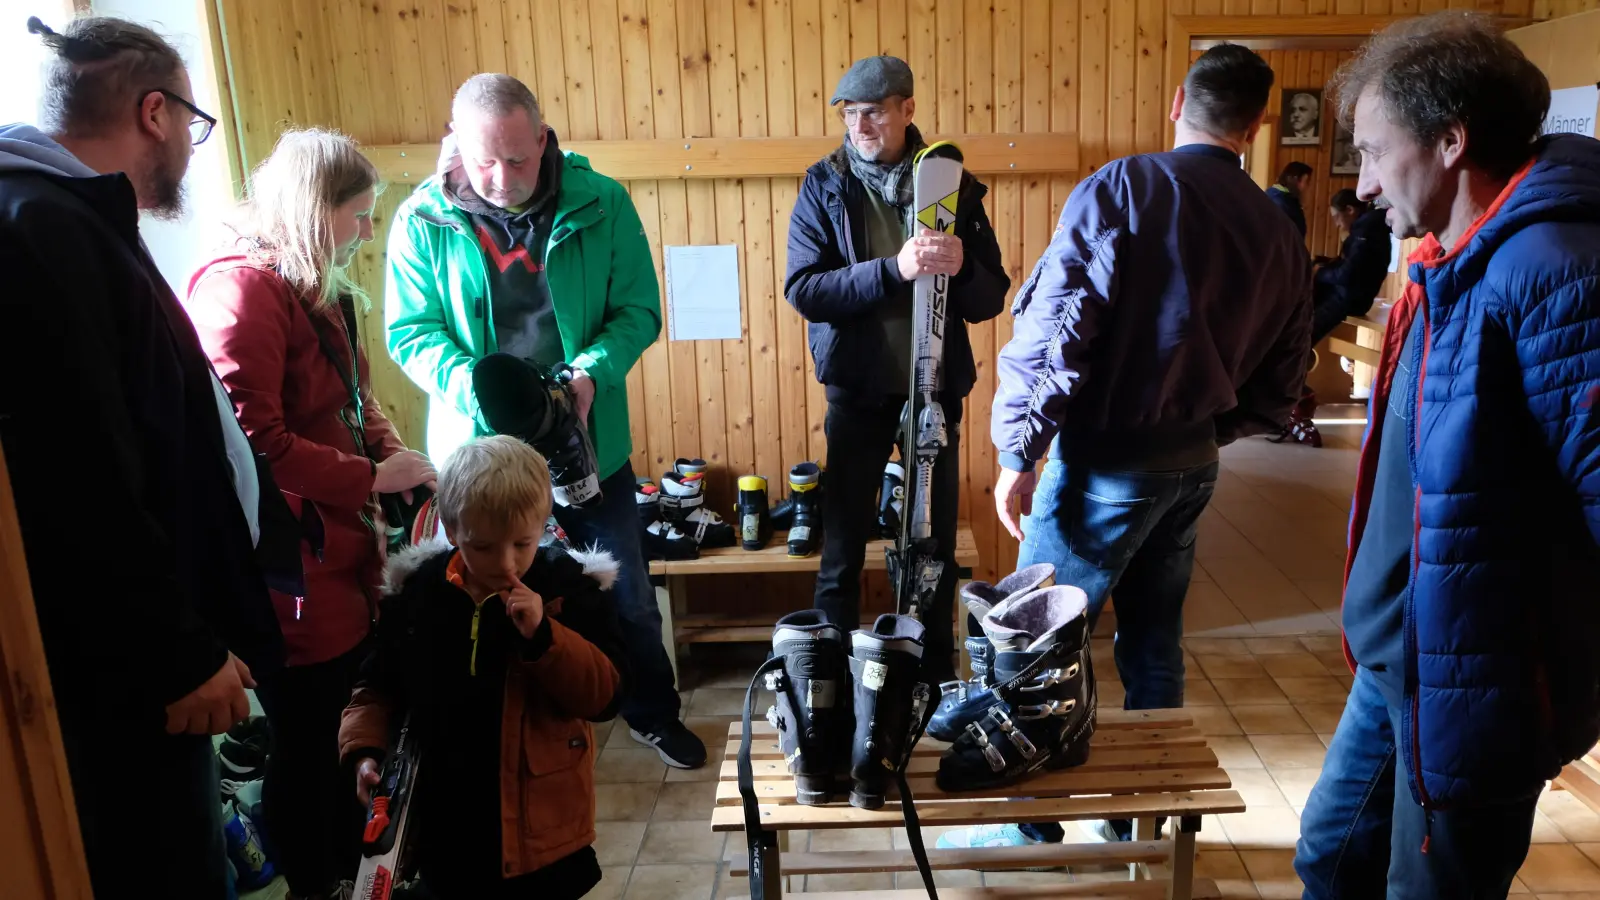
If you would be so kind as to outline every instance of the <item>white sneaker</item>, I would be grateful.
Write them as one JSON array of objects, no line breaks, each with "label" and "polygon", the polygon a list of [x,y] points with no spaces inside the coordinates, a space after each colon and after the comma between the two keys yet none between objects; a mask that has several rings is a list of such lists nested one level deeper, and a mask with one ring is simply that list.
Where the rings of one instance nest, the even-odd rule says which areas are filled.
[{"label": "white sneaker", "polygon": [[935,844],[938,849],[963,849],[977,847],[1023,846],[1036,844],[1041,842],[1024,834],[1016,824],[984,824],[942,833]]},{"label": "white sneaker", "polygon": [[1110,843],[1119,842],[1120,838],[1108,820],[1080,820],[1078,824],[1083,834],[1086,843]]},{"label": "white sneaker", "polygon": [[[1017,825],[1008,823],[978,825],[941,834],[936,843],[936,849],[964,849],[978,847],[1012,847],[1037,845],[1042,842],[1023,833]],[[1010,871],[1031,871],[1038,872],[1057,871],[1065,867],[1040,866],[1023,869],[1006,869]],[[986,871],[982,865],[973,867],[980,871]]]}]

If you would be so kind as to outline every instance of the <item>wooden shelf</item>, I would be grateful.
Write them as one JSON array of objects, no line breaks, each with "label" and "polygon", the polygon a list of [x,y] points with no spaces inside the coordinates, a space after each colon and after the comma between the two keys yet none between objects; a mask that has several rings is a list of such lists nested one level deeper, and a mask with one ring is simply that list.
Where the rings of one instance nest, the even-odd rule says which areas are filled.
[{"label": "wooden shelf", "polygon": [[[652,560],[649,564],[650,575],[687,576],[698,575],[791,572],[815,572],[819,570],[821,557],[820,547],[808,557],[795,559],[787,556],[787,532],[777,532],[767,547],[759,551],[746,551],[739,547],[703,549],[698,559],[676,561]],[[979,564],[979,556],[976,541],[969,526],[958,529],[955,556],[958,566],[968,569]],[[864,568],[870,571],[883,570],[885,566],[884,552],[892,542],[885,540],[875,540],[867,544]]]}]

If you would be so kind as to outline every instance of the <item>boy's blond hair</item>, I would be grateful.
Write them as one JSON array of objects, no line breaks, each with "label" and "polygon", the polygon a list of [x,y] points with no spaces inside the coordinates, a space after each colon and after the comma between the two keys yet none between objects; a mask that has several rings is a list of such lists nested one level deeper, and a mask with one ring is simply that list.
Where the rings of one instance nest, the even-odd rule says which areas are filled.
[{"label": "boy's blond hair", "polygon": [[498,435],[471,440],[453,452],[439,472],[436,504],[440,519],[449,530],[459,533],[468,527],[479,531],[500,532],[530,521],[542,524],[550,514],[552,506],[551,477],[545,460],[533,447],[513,437]]}]

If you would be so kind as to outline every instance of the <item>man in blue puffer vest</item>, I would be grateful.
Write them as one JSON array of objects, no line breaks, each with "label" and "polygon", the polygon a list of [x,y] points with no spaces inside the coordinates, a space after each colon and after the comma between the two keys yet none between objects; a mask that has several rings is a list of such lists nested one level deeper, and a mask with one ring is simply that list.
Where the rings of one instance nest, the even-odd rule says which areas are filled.
[{"label": "man in blue puffer vest", "polygon": [[1538,137],[1550,96],[1545,76],[1483,16],[1444,13],[1391,26],[1372,40],[1335,78],[1341,113],[1362,153],[1361,198],[1386,198],[1395,235],[1424,240],[1410,262],[1411,285],[1390,314],[1353,504],[1343,614],[1347,651],[1356,673],[1349,700],[1304,813],[1296,864],[1309,898],[1505,897],[1528,850],[1537,795],[1563,764],[1590,749],[1600,734],[1600,417],[1600,143],[1582,136]]}]

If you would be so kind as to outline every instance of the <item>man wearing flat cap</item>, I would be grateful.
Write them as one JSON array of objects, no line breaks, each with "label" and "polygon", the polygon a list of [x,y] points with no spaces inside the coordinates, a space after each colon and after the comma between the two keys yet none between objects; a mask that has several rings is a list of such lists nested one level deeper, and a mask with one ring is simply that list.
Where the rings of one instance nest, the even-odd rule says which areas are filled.
[{"label": "man wearing flat cap", "polygon": [[925,675],[937,683],[954,679],[953,600],[957,568],[953,557],[958,506],[960,421],[963,402],[977,376],[965,324],[986,321],[1001,313],[1009,285],[993,230],[981,203],[987,188],[964,173],[954,235],[913,227],[913,159],[927,145],[914,124],[913,73],[902,59],[882,55],[857,61],[841,79],[831,101],[847,127],[843,145],[808,169],[790,223],[785,296],[808,322],[808,337],[818,380],[825,385],[829,404],[825,425],[828,444],[823,519],[824,541],[814,604],[846,631],[860,627],[859,585],[867,541],[877,536],[877,499],[908,396],[913,345],[913,280],[922,275],[951,275],[940,401],[949,421],[949,443],[937,460],[932,495],[933,529],[945,570],[926,620]]}]

